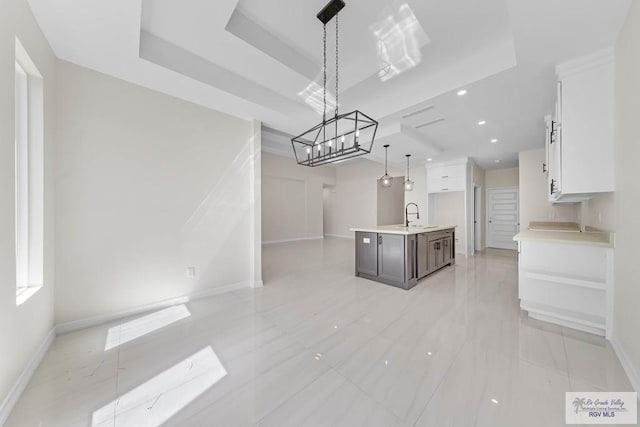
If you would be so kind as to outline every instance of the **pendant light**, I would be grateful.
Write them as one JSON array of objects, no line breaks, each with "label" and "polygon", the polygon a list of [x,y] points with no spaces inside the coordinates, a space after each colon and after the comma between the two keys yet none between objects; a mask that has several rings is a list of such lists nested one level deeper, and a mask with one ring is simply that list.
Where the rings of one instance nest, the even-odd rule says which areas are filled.
[{"label": "pendant light", "polygon": [[405,191],[412,191],[413,189],[414,182],[410,180],[409,173],[409,159],[411,155],[412,154],[406,154],[407,162],[407,169],[406,178],[404,182],[404,187]]},{"label": "pendant light", "polygon": [[379,180],[383,188],[384,187],[391,187],[392,183],[392,179],[393,178],[388,175],[387,166],[387,149],[388,151],[389,144],[385,144],[387,145],[384,145],[385,151],[385,173]]},{"label": "pendant light", "polygon": [[[299,135],[291,139],[293,149],[298,164],[312,167],[340,161],[370,153],[378,126],[378,122],[365,114],[357,110],[339,115],[338,88],[339,66],[338,59],[339,37],[338,14],[345,5],[344,0],[331,0],[316,16],[323,24],[323,111],[322,122]],[[326,26],[335,16],[336,42],[336,68],[335,109],[333,117],[327,119],[327,65]]]}]

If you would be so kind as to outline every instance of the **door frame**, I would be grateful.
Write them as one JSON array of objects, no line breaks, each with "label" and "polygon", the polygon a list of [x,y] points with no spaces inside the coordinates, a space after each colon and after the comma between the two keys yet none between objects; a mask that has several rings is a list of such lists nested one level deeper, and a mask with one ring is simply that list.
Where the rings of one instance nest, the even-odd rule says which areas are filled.
[{"label": "door frame", "polygon": [[473,234],[473,252],[483,250],[484,246],[482,243],[482,223],[483,225],[482,216],[482,186],[474,183],[473,186],[473,228],[472,226]]},{"label": "door frame", "polygon": [[[491,247],[489,238],[491,234],[490,231],[490,226],[489,222],[490,218],[490,200],[489,193],[493,190],[516,190],[516,196],[517,210],[518,214],[516,226],[517,226],[516,235],[520,230],[520,224],[519,220],[520,210],[519,196],[520,194],[519,190],[519,186],[504,186],[502,187],[495,187],[487,188],[485,194],[486,206],[485,211],[486,215],[486,219],[485,223],[486,227],[486,246],[487,248]],[[503,249],[501,248],[495,248],[498,249]],[[507,250],[512,250],[510,249],[504,249]]]}]

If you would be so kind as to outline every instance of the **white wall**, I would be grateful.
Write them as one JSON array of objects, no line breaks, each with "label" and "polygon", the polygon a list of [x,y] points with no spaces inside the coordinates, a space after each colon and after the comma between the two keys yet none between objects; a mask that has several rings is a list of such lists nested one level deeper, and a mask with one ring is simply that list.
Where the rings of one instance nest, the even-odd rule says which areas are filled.
[{"label": "white wall", "polygon": [[616,234],[615,263],[614,322],[613,335],[626,356],[627,366],[636,381],[636,390],[640,393],[640,342],[638,328],[640,324],[640,312],[637,307],[640,300],[640,264],[638,260],[638,243],[640,239],[640,228],[638,222],[640,207],[640,193],[638,161],[640,157],[640,128],[637,123],[640,112],[640,2],[634,1],[631,6],[629,14],[621,31],[615,47],[615,141],[614,145],[616,190],[615,203],[615,220]]},{"label": "white wall", "polygon": [[[405,193],[411,193],[404,190],[404,185],[405,177],[392,177],[392,185],[384,188],[378,180],[377,191],[377,225],[391,225],[404,223],[405,219]],[[412,221],[416,218],[411,215]],[[412,212],[414,212],[412,207]]]},{"label": "white wall", "polygon": [[298,165],[294,159],[267,153],[262,153],[262,199],[263,203],[262,216],[262,234],[263,242],[272,242],[323,237],[323,187],[335,185],[336,177],[335,168],[330,166],[308,167]]},{"label": "white wall", "polygon": [[615,209],[615,193],[611,192],[612,193],[601,193],[592,199],[582,202],[581,213],[581,217],[582,225],[609,231],[615,231],[616,228],[615,221],[616,214]]},{"label": "white wall", "polygon": [[[259,223],[260,133],[255,123],[214,111],[83,68],[59,61],[56,76],[58,96],[56,100],[56,235],[56,318],[57,322],[65,322],[134,308],[231,284],[250,283],[260,279]],[[195,265],[196,278],[187,278],[185,269]]]},{"label": "white wall", "polygon": [[[3,402],[36,351],[54,325],[54,284],[53,171],[53,139],[55,56],[37,25],[26,0],[2,1],[0,16],[0,101],[0,425],[6,409]],[[44,162],[45,174],[44,235],[45,239],[44,256],[44,287],[23,304],[16,307],[14,188],[15,161],[14,127],[14,48],[16,35],[43,76],[44,90]]]},{"label": "white wall", "polygon": [[524,151],[519,153],[519,177],[520,219],[521,229],[526,229],[531,221],[560,221],[577,222],[579,217],[580,209],[579,204],[553,204],[548,201],[548,185],[547,176],[542,170],[542,165],[545,161],[545,149],[537,149],[535,150]]},{"label": "white wall", "polygon": [[466,243],[465,203],[465,193],[462,191],[437,193],[431,195],[430,202],[433,203],[433,221],[430,221],[435,225],[455,225],[456,253],[465,253]]},{"label": "white wall", "polygon": [[428,201],[426,184],[427,176],[427,169],[422,165],[410,169],[410,177],[413,182],[414,180],[414,190],[405,193],[405,198],[404,203],[415,203],[419,206],[420,218],[419,220],[412,219],[412,223],[418,224],[427,225],[428,221]]},{"label": "white wall", "polygon": [[519,168],[511,168],[492,170],[487,170],[485,173],[485,182],[487,188],[510,187],[517,187],[519,183]]},{"label": "white wall", "polygon": [[[326,206],[325,235],[334,235],[352,238],[354,233],[348,230],[352,227],[369,227],[377,225],[377,181],[384,173],[384,165],[370,160],[358,158],[336,166],[336,186],[324,192]],[[403,171],[389,167],[389,174],[393,176],[403,176]]]}]

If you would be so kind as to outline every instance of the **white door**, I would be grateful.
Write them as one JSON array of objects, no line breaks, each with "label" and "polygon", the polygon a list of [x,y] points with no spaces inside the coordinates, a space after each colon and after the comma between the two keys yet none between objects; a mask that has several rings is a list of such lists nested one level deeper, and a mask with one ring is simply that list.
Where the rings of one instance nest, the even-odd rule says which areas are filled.
[{"label": "white door", "polygon": [[494,248],[508,249],[517,250],[517,244],[513,241],[513,237],[519,232],[518,188],[498,188],[487,190],[487,218],[488,222],[487,231],[487,246]]}]

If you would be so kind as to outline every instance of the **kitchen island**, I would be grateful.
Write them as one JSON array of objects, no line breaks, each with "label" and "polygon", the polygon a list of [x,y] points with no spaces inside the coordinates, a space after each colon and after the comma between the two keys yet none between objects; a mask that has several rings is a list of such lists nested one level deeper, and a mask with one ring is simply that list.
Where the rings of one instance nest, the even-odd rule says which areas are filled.
[{"label": "kitchen island", "polygon": [[446,226],[389,225],[366,228],[353,228],[349,230],[355,232],[355,272],[356,276],[380,282],[405,289],[409,289],[416,285],[418,280],[444,267],[455,263],[455,226],[450,225]]}]

